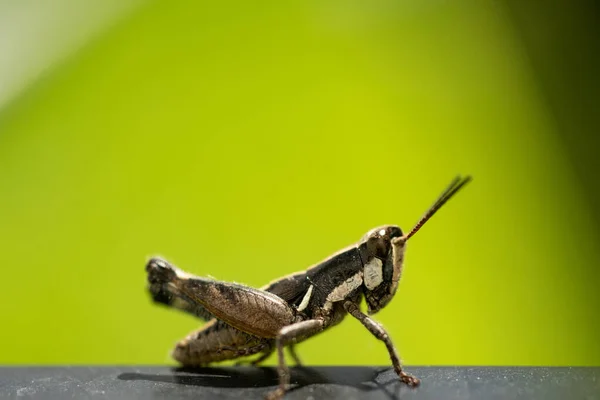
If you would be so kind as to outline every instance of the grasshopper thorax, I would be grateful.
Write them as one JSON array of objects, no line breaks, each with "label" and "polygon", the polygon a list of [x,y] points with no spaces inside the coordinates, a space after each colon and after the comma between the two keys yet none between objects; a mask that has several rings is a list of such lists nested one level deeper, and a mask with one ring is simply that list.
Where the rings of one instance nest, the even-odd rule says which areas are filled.
[{"label": "grasshopper thorax", "polygon": [[400,227],[393,225],[387,225],[373,229],[363,236],[358,246],[363,264],[363,290],[367,302],[369,314],[374,314],[390,302],[396,291],[401,274],[405,242]]}]

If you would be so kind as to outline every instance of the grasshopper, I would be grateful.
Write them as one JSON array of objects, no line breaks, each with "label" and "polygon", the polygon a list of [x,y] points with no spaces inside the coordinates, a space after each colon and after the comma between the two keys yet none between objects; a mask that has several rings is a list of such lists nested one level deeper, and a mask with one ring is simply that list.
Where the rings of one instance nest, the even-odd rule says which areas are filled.
[{"label": "grasshopper", "polygon": [[[386,225],[371,230],[365,234],[359,242],[338,252],[312,267],[276,280],[258,290],[244,285],[190,275],[160,258],[152,258],[146,265],[150,293],[154,301],[183,311],[209,322],[176,344],[172,354],[173,358],[185,366],[194,367],[256,354],[261,355],[250,363],[256,366],[277,350],[279,386],[267,394],[268,399],[281,399],[289,386],[290,376],[284,355],[284,348],[288,348],[295,363],[301,364],[293,348],[295,344],[340,323],[349,313],[386,346],[394,369],[402,382],[413,387],[418,386],[420,381],[403,370],[399,355],[387,332],[380,324],[370,317],[388,304],[395,295],[402,272],[406,243],[449,199],[471,180],[470,176],[463,177],[457,176],[407,235],[396,225]],[[368,316],[359,309],[363,297],[367,302]]]}]

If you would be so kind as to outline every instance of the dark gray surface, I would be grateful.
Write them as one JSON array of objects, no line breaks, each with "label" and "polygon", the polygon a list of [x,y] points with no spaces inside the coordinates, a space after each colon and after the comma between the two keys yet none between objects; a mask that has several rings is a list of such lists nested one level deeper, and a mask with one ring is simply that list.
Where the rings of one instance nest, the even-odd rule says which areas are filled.
[{"label": "dark gray surface", "polygon": [[[285,399],[317,399],[340,398],[345,400],[356,399],[589,399],[600,399],[600,368],[570,367],[561,368],[519,367],[415,367],[407,369],[422,379],[421,387],[412,389],[400,384],[391,369],[372,367],[307,367],[292,369],[292,381],[296,386]],[[0,398],[81,399],[196,399],[261,399],[277,382],[276,370],[272,368],[233,367],[229,368],[206,368],[193,371],[178,370],[167,367],[1,367],[0,372]]]}]

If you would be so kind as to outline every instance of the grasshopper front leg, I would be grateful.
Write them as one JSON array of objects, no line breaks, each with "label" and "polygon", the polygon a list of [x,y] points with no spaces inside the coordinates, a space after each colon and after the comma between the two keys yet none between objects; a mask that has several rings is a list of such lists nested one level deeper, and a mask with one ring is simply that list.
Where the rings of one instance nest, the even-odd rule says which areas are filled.
[{"label": "grasshopper front leg", "polygon": [[287,345],[292,344],[299,340],[313,335],[321,331],[323,328],[324,323],[322,319],[313,319],[295,323],[281,329],[276,339],[276,345],[278,357],[278,364],[279,386],[278,388],[267,395],[267,400],[277,400],[282,398],[288,387],[290,380],[290,376],[289,369],[285,363],[284,348]]},{"label": "grasshopper front leg", "polygon": [[400,380],[410,386],[414,387],[420,385],[420,379],[410,375],[403,371],[398,353],[388,334],[380,324],[360,311],[358,306],[353,302],[347,301],[343,304],[346,311],[361,322],[376,338],[384,342],[388,351],[395,371],[400,378]]}]

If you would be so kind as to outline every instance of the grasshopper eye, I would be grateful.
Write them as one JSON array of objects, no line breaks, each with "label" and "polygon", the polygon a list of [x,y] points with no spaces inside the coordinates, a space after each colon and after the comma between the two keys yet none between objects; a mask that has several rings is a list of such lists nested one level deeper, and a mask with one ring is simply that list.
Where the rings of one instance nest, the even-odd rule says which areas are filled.
[{"label": "grasshopper eye", "polygon": [[403,232],[402,231],[399,227],[395,226],[391,226],[389,227],[388,228],[388,234],[390,239],[403,236]]},{"label": "grasshopper eye", "polygon": [[391,240],[393,238],[402,236],[403,234],[402,230],[398,226],[392,225],[387,225],[389,226],[384,226],[377,228],[371,230],[364,235],[361,241],[365,242],[369,240],[374,240],[378,239],[382,240],[387,241]]},{"label": "grasshopper eye", "polygon": [[371,230],[363,237],[362,241],[366,249],[368,258],[375,257],[384,260],[386,259],[391,249],[391,241],[393,238],[402,236],[403,234],[400,228],[394,225],[387,225]]}]

